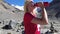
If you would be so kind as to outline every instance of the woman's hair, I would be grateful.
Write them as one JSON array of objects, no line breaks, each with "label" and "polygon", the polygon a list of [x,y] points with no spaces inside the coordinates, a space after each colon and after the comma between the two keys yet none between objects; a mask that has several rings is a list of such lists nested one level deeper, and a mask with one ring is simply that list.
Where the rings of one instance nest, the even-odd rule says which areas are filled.
[{"label": "woman's hair", "polygon": [[[24,8],[25,13],[28,12],[28,6],[30,2],[33,3],[30,1],[25,1]],[[45,6],[41,5],[40,7],[42,8]],[[39,2],[37,3],[41,4],[43,3]],[[43,7],[41,7],[41,6],[42,6]]]},{"label": "woman's hair", "polygon": [[28,12],[28,7],[29,3],[33,3],[33,1],[25,1],[24,10],[26,12]]},{"label": "woman's hair", "polygon": [[29,2],[27,1],[26,0],[24,7],[24,11],[27,12],[28,12],[28,10],[27,6]]}]

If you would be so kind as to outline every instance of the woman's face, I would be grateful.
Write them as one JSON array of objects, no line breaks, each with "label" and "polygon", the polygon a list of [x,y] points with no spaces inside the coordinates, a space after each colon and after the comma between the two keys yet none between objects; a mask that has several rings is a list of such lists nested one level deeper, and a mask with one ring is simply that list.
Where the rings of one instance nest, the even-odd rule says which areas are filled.
[{"label": "woman's face", "polygon": [[33,3],[29,3],[27,9],[28,7],[28,9],[30,12],[33,11],[34,7],[34,4]]}]

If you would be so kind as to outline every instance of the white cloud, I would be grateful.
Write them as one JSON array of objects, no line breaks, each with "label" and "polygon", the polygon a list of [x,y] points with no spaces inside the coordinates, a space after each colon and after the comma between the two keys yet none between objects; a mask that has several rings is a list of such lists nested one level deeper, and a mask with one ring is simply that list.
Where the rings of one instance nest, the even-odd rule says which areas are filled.
[{"label": "white cloud", "polygon": [[13,4],[11,5],[17,8],[17,9],[25,11],[24,10],[24,6],[14,5]]},{"label": "white cloud", "polygon": [[18,5],[14,6],[19,9],[24,11],[24,6],[16,6]]},{"label": "white cloud", "polygon": [[11,6],[16,6],[13,4],[11,4]]}]

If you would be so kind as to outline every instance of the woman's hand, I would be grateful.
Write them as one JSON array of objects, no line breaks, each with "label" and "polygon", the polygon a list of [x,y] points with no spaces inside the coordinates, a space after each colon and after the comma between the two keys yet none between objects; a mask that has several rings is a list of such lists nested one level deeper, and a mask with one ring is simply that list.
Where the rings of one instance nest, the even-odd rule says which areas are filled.
[{"label": "woman's hand", "polygon": [[38,7],[44,8],[44,4],[42,2],[38,2],[34,5]]}]

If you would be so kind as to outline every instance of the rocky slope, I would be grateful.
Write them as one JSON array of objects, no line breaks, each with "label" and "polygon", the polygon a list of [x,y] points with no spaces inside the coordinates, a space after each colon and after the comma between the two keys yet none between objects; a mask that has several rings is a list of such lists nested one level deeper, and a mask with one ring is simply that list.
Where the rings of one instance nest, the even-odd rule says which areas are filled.
[{"label": "rocky slope", "polygon": [[[21,26],[21,23],[23,21],[24,12],[22,10],[20,10],[3,1],[0,1],[0,34],[7,34],[7,33],[11,33],[14,34],[15,33],[15,34],[22,34],[22,31],[21,28],[23,29],[23,26]],[[11,25],[13,29],[10,30],[4,30],[4,29],[1,29],[4,26],[6,27],[5,25],[8,25],[11,19],[12,20]],[[14,30],[12,31],[12,30]],[[20,26],[21,26],[21,27]],[[19,29],[18,28],[19,28]],[[19,31],[18,31],[19,30]],[[16,32],[17,31],[17,32]]]},{"label": "rocky slope", "polygon": [[[49,25],[46,25],[45,28],[47,28],[45,31],[48,29],[49,31],[50,23],[53,23],[53,27],[59,32],[60,32],[60,0],[54,0],[50,3],[49,7],[46,7],[46,8],[48,15],[49,21]],[[43,33],[43,30],[42,31]]]},{"label": "rocky slope", "polygon": [[5,2],[0,1],[0,19],[3,20],[8,19],[12,19],[16,21],[18,21],[22,20],[23,16],[23,11],[20,10],[10,5]]}]

